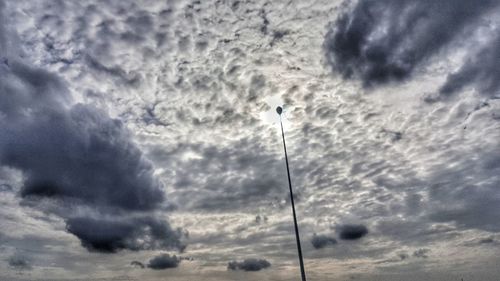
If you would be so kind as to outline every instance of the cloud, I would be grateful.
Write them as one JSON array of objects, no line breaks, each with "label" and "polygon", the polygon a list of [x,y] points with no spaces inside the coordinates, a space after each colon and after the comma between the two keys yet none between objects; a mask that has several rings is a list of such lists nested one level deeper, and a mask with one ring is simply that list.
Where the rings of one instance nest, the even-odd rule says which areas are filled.
[{"label": "cloud", "polygon": [[338,227],[338,230],[340,239],[345,240],[356,240],[361,238],[368,234],[368,230],[366,226],[359,224],[346,224]]},{"label": "cloud", "polygon": [[120,121],[111,118],[105,113],[91,106],[80,104],[71,106],[63,102],[70,98],[62,80],[54,74],[25,64],[12,58],[8,69],[2,69],[1,82],[5,89],[1,94],[0,111],[3,115],[0,123],[4,129],[0,142],[0,163],[23,171],[26,179],[20,195],[26,198],[34,197],[71,198],[86,204],[110,206],[131,210],[148,210],[156,208],[164,199],[160,182],[154,178],[151,164],[143,157],[141,152],[131,140],[129,134]]},{"label": "cloud", "polygon": [[497,77],[500,77],[500,66],[496,61],[499,56],[500,58],[500,36],[490,40],[479,49],[478,52],[470,56],[457,72],[449,74],[444,85],[442,85],[439,91],[443,96],[448,96],[462,89],[470,84],[474,84],[478,92],[486,96],[499,96],[500,82]]},{"label": "cloud", "polygon": [[263,216],[259,215],[258,214],[255,218],[255,223],[258,224],[263,223],[267,223],[268,221],[268,217],[264,215]]},{"label": "cloud", "polygon": [[138,268],[144,269],[145,267],[145,265],[141,262],[137,261],[133,261],[129,264],[132,266]]},{"label": "cloud", "polygon": [[12,192],[13,190],[12,186],[8,184],[0,184],[0,192]]},{"label": "cloud", "polygon": [[[276,201],[287,200],[286,191],[286,181],[282,181],[284,175],[283,163],[277,154],[262,145],[262,140],[249,136],[236,141],[227,143],[223,146],[221,145],[198,143],[193,144],[187,143],[179,145],[175,152],[167,155],[163,152],[154,152],[150,157],[154,160],[158,159],[163,167],[177,170],[176,180],[173,184],[180,208],[206,210],[204,211],[223,212],[229,210],[241,210],[245,208],[250,208],[260,205],[270,205]],[[197,156],[186,159],[183,157],[189,153]],[[170,159],[165,163],[164,158]]]},{"label": "cloud", "polygon": [[[6,49],[5,51],[6,46],[5,45],[6,39],[5,32],[6,34],[5,28],[4,21],[1,21],[0,24],[0,51],[1,53],[5,53]],[[0,14],[4,15],[5,4],[2,0],[2,2],[0,2]]]},{"label": "cloud", "polygon": [[171,268],[177,268],[182,259],[178,259],[175,255],[171,256],[167,254],[162,254],[151,259],[148,264],[147,267],[155,270],[161,270]]},{"label": "cloud", "polygon": [[428,255],[427,255],[431,250],[429,249],[424,248],[416,250],[413,253],[413,257],[420,258],[428,258]]},{"label": "cloud", "polygon": [[[435,203],[428,211],[427,216],[431,221],[441,223],[452,222],[460,229],[468,229],[473,228],[492,232],[496,232],[500,231],[500,227],[496,222],[500,212],[499,206],[500,200],[496,192],[500,179],[499,175],[500,169],[499,155],[490,152],[499,145],[494,142],[483,141],[477,144],[481,146],[480,150],[471,149],[469,153],[479,152],[480,165],[475,165],[470,162],[470,154],[464,154],[460,157],[456,157],[453,161],[454,169],[449,169],[450,162],[441,164],[443,166],[434,170],[429,179],[433,184],[428,192],[430,200]],[[474,177],[468,178],[462,178],[457,175],[466,172],[474,175]]]},{"label": "cloud", "polygon": [[[416,68],[424,63],[447,47],[481,16],[499,4],[497,0],[491,0],[472,1],[464,0],[423,1],[395,0],[371,1],[359,0],[353,9],[342,13],[332,25],[325,38],[324,45],[327,60],[333,70],[338,72],[345,78],[359,78],[365,86],[369,86],[408,79],[414,72]],[[491,52],[474,63],[474,66],[465,66],[463,70],[451,77],[441,92],[451,92],[460,85],[459,78],[464,76],[494,85],[491,75],[486,75],[489,66],[493,67],[493,63],[489,63],[486,68],[475,74],[472,70],[486,66],[481,62],[496,53]]]},{"label": "cloud", "polygon": [[110,76],[110,77],[115,78],[119,80],[121,84],[132,86],[137,86],[140,82],[140,77],[136,74],[132,73],[130,74],[118,66],[114,66],[110,67],[105,65],[97,59],[90,55],[86,55],[86,62],[88,67],[95,72]]},{"label": "cloud", "polygon": [[[21,170],[27,175],[21,194],[24,198],[37,197],[64,198],[75,199],[83,203],[101,206],[111,206],[129,210],[150,210],[158,207],[164,198],[160,183],[152,175],[152,167],[143,157],[139,149],[131,142],[127,132],[120,121],[109,118],[106,114],[91,107],[79,104],[74,106],[68,111],[55,111],[47,109],[34,109],[36,116],[26,116],[5,124],[8,137],[0,138],[1,163]],[[115,191],[118,187],[120,192]]]},{"label": "cloud", "polygon": [[[27,61],[9,53],[16,50],[1,48],[0,57],[8,58],[8,64],[0,65],[0,126],[2,130],[0,137],[0,165],[16,169],[22,172],[24,180],[20,193],[24,203],[43,208],[47,200],[53,203],[49,211],[57,214],[66,220],[68,231],[78,237],[87,249],[95,251],[112,252],[125,248],[133,250],[173,248],[184,249],[176,232],[172,230],[167,222],[160,222],[151,215],[142,219],[128,219],[124,214],[155,211],[165,206],[165,198],[162,184],[153,174],[154,170],[152,164],[144,157],[142,152],[134,142],[131,135],[120,120],[112,118],[105,112],[90,105],[74,102],[65,80],[50,71],[34,66]],[[90,214],[76,214],[75,205],[103,216],[113,214],[119,216],[112,221],[92,218]],[[16,34],[7,34],[3,29],[0,36],[11,38]]]},{"label": "cloud", "polygon": [[497,245],[498,243],[494,236],[488,236],[486,237],[480,237],[474,238],[470,240],[463,243],[464,246],[471,247],[484,246],[489,247],[493,245]]},{"label": "cloud", "polygon": [[267,260],[263,259],[246,259],[241,262],[236,261],[232,261],[228,263],[228,270],[234,270],[253,271],[259,271],[266,268],[270,267],[271,265]]},{"label": "cloud", "polygon": [[167,249],[173,249],[184,250],[185,246],[180,241],[181,233],[181,229],[173,230],[168,223],[147,217],[145,218],[135,218],[127,219],[123,218],[103,219],[97,219],[86,217],[80,217],[76,218],[71,218],[66,221],[68,231],[76,236],[80,239],[82,246],[90,251],[94,251],[108,253],[113,253],[123,249],[127,249],[135,251],[142,250]]},{"label": "cloud", "polygon": [[325,247],[337,244],[337,240],[335,238],[325,235],[320,235],[314,234],[312,238],[311,239],[311,243],[315,249],[318,249],[325,248]]},{"label": "cloud", "polygon": [[[124,142],[118,141],[116,146],[132,146],[142,152],[140,161],[115,160],[127,166],[155,164],[143,174],[155,169],[152,180],[161,179],[161,183],[150,185],[146,181],[134,180],[140,195],[150,194],[148,186],[157,186],[166,193],[162,200],[134,200],[135,207],[116,199],[115,195],[78,194],[67,188],[27,188],[22,201],[45,211],[47,202],[57,203],[55,222],[42,221],[58,232],[65,227],[77,236],[59,233],[67,239],[67,244],[57,246],[62,253],[53,253],[53,247],[25,247],[43,251],[62,260],[71,253],[75,260],[86,260],[83,245],[92,251],[120,252],[114,256],[93,254],[98,259],[106,259],[96,276],[133,260],[137,249],[149,249],[151,240],[160,245],[176,245],[174,235],[169,243],[151,234],[150,228],[164,228],[141,218],[159,219],[167,199],[180,207],[167,220],[189,228],[194,258],[202,262],[201,268],[224,265],[232,260],[231,253],[272,258],[274,267],[266,275],[279,271],[277,279],[283,279],[282,270],[296,259],[289,208],[282,208],[288,199],[286,177],[278,128],[259,119],[264,107],[262,103],[272,94],[290,105],[287,127],[293,182],[302,199],[297,205],[301,229],[309,240],[315,231],[333,236],[327,229],[336,221],[370,221],[370,238],[359,243],[347,243],[336,233],[338,242],[331,251],[314,250],[313,244],[304,244],[319,264],[334,258],[341,262],[339,266],[351,272],[371,271],[371,260],[391,258],[399,265],[417,263],[420,259],[411,256],[414,250],[435,245],[444,251],[439,265],[448,264],[446,245],[461,243],[477,233],[471,227],[497,231],[498,197],[496,193],[498,166],[493,156],[497,143],[497,125],[485,119],[498,108],[496,101],[487,101],[490,105],[473,112],[467,120],[468,130],[461,129],[465,115],[476,106],[475,102],[420,105],[410,89],[394,99],[376,95],[359,96],[347,85],[328,75],[320,63],[326,24],[335,16],[337,1],[266,3],[242,0],[234,10],[220,2],[202,1],[147,2],[125,1],[92,2],[6,1],[27,52],[23,62],[32,68],[45,71],[50,86],[29,86],[25,83],[12,83],[21,94],[1,96],[2,112],[13,112],[20,116],[42,106],[70,120],[53,122],[56,128],[63,124],[96,123],[96,133],[76,132],[77,135],[100,136],[100,124],[121,123]],[[4,192],[1,199],[2,229],[15,229],[17,236],[27,231],[2,203],[10,199],[15,213],[33,212],[31,208],[22,208]],[[420,66],[441,57],[441,53],[435,53],[419,60],[403,80],[420,74]],[[94,122],[91,117],[67,118],[77,101],[86,103],[83,107],[88,116],[102,115]],[[9,74],[19,56],[0,57],[0,68]],[[87,272],[90,261],[68,266],[67,273]],[[462,257],[472,265],[484,263],[483,257],[468,252]],[[388,7],[388,13],[396,13],[391,6],[399,3],[381,0],[382,5],[373,1],[365,5]],[[462,36],[458,33],[440,49],[447,52]],[[345,271],[318,266],[318,274],[337,274]],[[36,90],[40,95],[25,95],[26,89],[52,87],[50,91]],[[17,111],[6,102],[12,99],[12,104],[26,104],[27,109]],[[400,4],[420,7],[428,2],[404,1]],[[402,262],[396,254],[405,249],[410,257]],[[375,25],[391,17],[380,16],[370,19]],[[94,192],[113,193],[109,187],[101,186]],[[24,186],[7,181],[15,192]],[[420,34],[408,32],[411,44]],[[137,170],[130,168],[119,173],[133,175]],[[122,139],[120,134],[109,134],[109,140]],[[91,233],[82,226],[95,227],[98,231]],[[99,177],[107,174],[88,169]],[[58,186],[66,187],[67,183],[57,180]],[[342,219],[346,213],[355,219]],[[351,78],[359,77],[362,67]],[[472,188],[462,190],[464,183]],[[266,224],[262,213],[269,216]],[[401,22],[409,20],[402,14]],[[109,237],[117,237],[112,244]]]},{"label": "cloud", "polygon": [[18,255],[14,255],[9,258],[8,261],[9,266],[10,266],[18,270],[30,270],[33,268],[32,267],[29,261],[25,257]]}]

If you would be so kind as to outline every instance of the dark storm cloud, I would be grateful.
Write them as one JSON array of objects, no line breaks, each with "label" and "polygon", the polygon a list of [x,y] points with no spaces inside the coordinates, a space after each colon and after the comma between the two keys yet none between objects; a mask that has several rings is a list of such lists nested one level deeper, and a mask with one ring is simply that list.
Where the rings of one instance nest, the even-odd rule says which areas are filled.
[{"label": "dark storm cloud", "polygon": [[18,255],[14,255],[9,258],[8,261],[9,266],[10,266],[18,270],[31,270],[32,268],[31,264],[30,263],[25,257]]},{"label": "dark storm cloud", "polygon": [[63,82],[59,77],[42,69],[32,67],[15,59],[11,59],[8,67],[0,68],[0,83],[3,89],[0,93],[0,112],[3,117],[0,121],[3,131],[0,137],[0,164],[23,170],[26,180],[20,195],[24,197],[36,196],[58,198],[74,198],[84,203],[119,207],[125,209],[141,210],[154,209],[163,199],[161,184],[152,176],[153,168],[131,140],[128,132],[120,121],[111,118],[105,113],[91,106],[80,104],[67,106],[70,96]]},{"label": "dark storm cloud", "polygon": [[228,267],[227,265],[228,270],[234,270],[253,271],[259,271],[266,268],[270,267],[271,265],[267,260],[263,259],[246,259],[241,262],[235,261],[228,262]]},{"label": "dark storm cloud", "polygon": [[179,240],[182,235],[181,229],[173,230],[167,222],[149,218],[139,218],[125,219],[121,218],[105,219],[96,219],[85,217],[78,218],[71,218],[66,221],[67,225],[67,230],[79,238],[83,247],[91,251],[107,253],[113,253],[123,249],[127,249],[135,251],[142,250],[165,249],[176,249],[182,251],[185,247]]},{"label": "dark storm cloud", "polygon": [[318,249],[325,248],[325,247],[337,244],[337,240],[333,237],[325,235],[318,235],[314,234],[311,240],[311,243],[315,249]]},{"label": "dark storm cloud", "polygon": [[181,261],[182,260],[178,258],[175,255],[171,256],[167,254],[163,254],[158,256],[157,256],[150,260],[147,266],[149,268],[156,270],[161,270],[170,268],[174,268],[178,267],[178,266]]},{"label": "dark storm cloud", "polygon": [[[132,210],[152,210],[164,200],[160,184],[152,175],[152,166],[143,157],[141,152],[130,140],[129,136],[120,121],[109,118],[106,114],[93,108],[79,104],[66,111],[43,108],[31,108],[34,115],[22,116],[4,126],[5,135],[0,138],[0,162],[24,172],[26,179],[20,195],[25,198],[35,197],[70,198],[89,204],[112,206]],[[26,107],[19,107],[20,114]]]},{"label": "dark storm cloud", "polygon": [[345,240],[356,240],[361,238],[368,234],[368,230],[366,226],[359,224],[346,224],[338,227],[337,230],[339,234],[340,239]]},{"label": "dark storm cloud", "polygon": [[[16,169],[23,173],[24,182],[20,191],[23,202],[42,206],[40,199],[47,199],[56,204],[51,210],[66,219],[67,229],[81,240],[83,246],[90,250],[112,252],[126,248],[131,250],[172,248],[183,249],[177,232],[172,230],[167,222],[161,222],[151,217],[140,219],[117,218],[112,221],[103,219],[98,220],[80,215],[75,219],[72,214],[75,208],[67,208],[68,205],[88,207],[101,215],[106,215],[111,211],[116,216],[125,212],[129,215],[135,211],[154,211],[161,207],[165,200],[161,184],[153,175],[153,167],[132,140],[129,133],[120,120],[109,118],[108,114],[89,105],[73,104],[65,82],[56,75],[43,69],[31,66],[27,61],[23,61],[9,52],[17,52],[13,47],[6,51],[6,43],[2,42],[0,56],[8,60],[8,64],[0,65],[0,124],[2,130],[0,137],[0,165]],[[8,42],[15,34],[6,34],[3,28],[0,34]]]},{"label": "dark storm cloud", "polygon": [[[444,0],[440,1],[426,0],[419,1],[403,0],[384,0],[380,1],[366,0],[359,0],[353,9],[340,15],[326,36],[324,44],[328,63],[345,78],[360,78],[365,86],[407,79],[414,72],[416,67],[438,53],[482,15],[498,5],[499,1],[491,0],[470,1],[466,0]],[[443,91],[451,91],[461,83],[457,81],[449,81]],[[481,71],[480,74],[468,74],[475,79],[482,80],[489,80],[481,78],[486,72]],[[469,66],[454,76],[458,79],[460,75],[467,76],[466,71],[472,72]],[[449,80],[456,80],[450,76]]]}]

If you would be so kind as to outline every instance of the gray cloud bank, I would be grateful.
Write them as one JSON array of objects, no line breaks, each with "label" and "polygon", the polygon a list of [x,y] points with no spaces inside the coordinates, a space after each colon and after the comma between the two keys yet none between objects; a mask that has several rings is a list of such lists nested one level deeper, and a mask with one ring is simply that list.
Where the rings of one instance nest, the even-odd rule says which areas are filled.
[{"label": "gray cloud bank", "polygon": [[[241,1],[230,8],[225,1],[152,1],[60,2],[49,1],[9,1],[23,45],[30,51],[23,61],[14,53],[20,46],[13,40],[0,40],[1,51],[0,136],[0,159],[10,154],[7,164],[22,172],[25,184],[0,183],[3,199],[18,191],[23,204],[55,213],[64,219],[59,223],[36,217],[36,223],[65,230],[79,239],[83,250],[120,254],[116,256],[89,254],[106,260],[96,271],[96,276],[116,269],[141,255],[132,251],[172,248],[182,250],[180,232],[158,217],[169,199],[179,206],[169,220],[189,228],[196,267],[226,266],[235,254],[273,259],[273,266],[262,274],[271,279],[287,279],[282,270],[296,260],[281,143],[274,127],[260,119],[267,98],[273,94],[289,104],[287,133],[292,167],[292,180],[297,189],[301,231],[309,239],[313,233],[326,233],[304,243],[304,256],[318,266],[318,278],[340,279],[342,272],[367,272],[375,260],[396,259],[397,271],[410,276],[411,264],[425,263],[425,271],[451,264],[449,244],[472,240],[478,248],[478,240],[499,231],[499,198],[498,123],[490,115],[497,112],[498,101],[458,100],[422,106],[416,96],[403,93],[404,100],[356,95],[349,82],[341,84],[321,67],[322,46],[326,22],[333,20],[335,1],[313,2],[303,1]],[[488,9],[474,7],[456,26],[438,11],[451,10],[449,1],[379,1],[352,2],[355,7],[365,7],[373,17],[365,17],[361,8],[344,14],[348,23],[343,28],[346,43],[360,34],[359,56],[347,54],[343,67],[352,69],[351,79],[364,78],[366,86],[386,85],[420,76],[422,67],[449,51],[467,30],[485,17]],[[465,56],[473,62],[448,72],[459,73],[462,67],[477,66],[475,81],[457,76],[463,87],[487,85],[496,69],[493,50],[481,51],[495,39],[485,40]],[[18,220],[16,236],[22,235],[26,221],[15,216],[32,208],[5,208],[2,200],[2,228]],[[483,244],[480,253],[468,250],[462,258],[479,271],[494,249]],[[198,274],[188,266],[164,271],[143,270],[133,272],[162,278],[165,271],[173,275]],[[86,273],[93,261],[69,264],[88,253],[82,253],[66,263],[69,274]],[[63,252],[54,254],[52,246],[42,249],[50,258],[65,259],[77,243],[56,246]],[[451,26],[446,41],[433,41],[434,31],[442,27],[433,21],[442,21]],[[347,228],[341,233],[337,225],[346,222],[368,222],[370,234],[363,236],[364,228]],[[243,271],[260,262],[233,261],[233,268]],[[422,253],[427,259],[412,256],[415,250],[441,249],[443,253]],[[229,276],[244,275],[250,279],[261,274],[225,272]],[[158,267],[174,263],[171,257],[158,260]],[[388,47],[377,59],[377,45]],[[458,11],[464,11],[464,1],[455,1]],[[492,5],[492,1],[477,1],[474,5]],[[64,273],[45,268],[57,278]],[[335,22],[326,40],[334,38]],[[257,213],[269,218],[258,223]],[[366,29],[354,27],[366,20]],[[439,51],[426,47],[429,40]],[[40,261],[33,271],[43,270]],[[449,95],[460,90],[456,84]],[[409,16],[418,17],[414,25]]]},{"label": "gray cloud bank", "polygon": [[[465,0],[422,1],[400,0],[384,0],[380,1],[360,0],[352,8],[342,13],[332,25],[324,41],[327,60],[333,69],[345,78],[360,78],[365,86],[370,86],[408,79],[419,67],[455,43],[456,38],[466,38],[465,32],[476,26],[479,19],[498,7],[500,3],[494,0],[469,1]],[[457,72],[449,75],[447,81],[439,90],[442,95],[449,95],[470,84],[475,84],[484,95],[493,95],[499,89],[498,76],[500,69],[494,58],[498,58],[499,40],[493,39],[486,42],[479,52],[470,54],[469,58]]]},{"label": "gray cloud bank", "polygon": [[163,249],[174,248],[183,251],[185,247],[179,240],[182,234],[180,229],[172,230],[169,224],[163,221],[149,217],[143,218],[129,218],[97,219],[86,217],[77,217],[66,220],[67,226],[67,231],[80,238],[82,246],[86,248],[90,251],[94,251],[112,253],[123,249],[127,249],[136,251],[141,250]]},{"label": "gray cloud bank", "polygon": [[[18,56],[15,44],[16,35],[1,28],[0,33],[1,42],[0,55],[3,61],[0,65],[0,125],[2,131],[0,138],[0,165],[14,168],[22,172],[24,181],[19,194],[24,199],[24,203],[42,207],[41,202],[49,201],[55,205],[49,209],[66,219],[68,231],[80,239],[83,246],[90,250],[110,252],[125,248],[130,250],[165,248],[184,248],[179,241],[180,235],[171,229],[168,223],[158,221],[148,215],[142,219],[131,218],[123,214],[138,211],[153,211],[161,208],[165,199],[161,184],[153,175],[153,167],[144,157],[121,122],[110,117],[104,112],[92,106],[73,102],[70,93],[63,80],[55,74],[34,66]],[[75,214],[66,206],[76,205],[88,207],[101,215],[111,214],[119,218],[115,221],[91,219],[90,214]],[[143,245],[134,242],[145,234],[152,240]]]}]

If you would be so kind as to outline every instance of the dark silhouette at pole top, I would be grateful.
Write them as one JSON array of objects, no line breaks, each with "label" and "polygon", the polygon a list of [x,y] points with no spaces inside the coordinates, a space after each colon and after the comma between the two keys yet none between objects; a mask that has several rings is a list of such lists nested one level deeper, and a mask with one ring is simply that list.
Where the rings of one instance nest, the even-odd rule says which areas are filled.
[{"label": "dark silhouette at pole top", "polygon": [[286,166],[288,179],[290,195],[294,223],[296,240],[299,260],[301,273],[301,280],[306,281],[306,277],[301,247],[299,231],[297,221],[295,208],[294,201],[293,191],[292,187],[288,160],[286,146],[284,133],[281,115],[283,111],[282,107],[278,106],[275,111],[280,115],[280,122],[282,134],[283,144],[284,149]]},{"label": "dark silhouette at pole top", "polygon": [[282,107],[278,106],[276,109],[277,112],[280,116],[282,113]]}]

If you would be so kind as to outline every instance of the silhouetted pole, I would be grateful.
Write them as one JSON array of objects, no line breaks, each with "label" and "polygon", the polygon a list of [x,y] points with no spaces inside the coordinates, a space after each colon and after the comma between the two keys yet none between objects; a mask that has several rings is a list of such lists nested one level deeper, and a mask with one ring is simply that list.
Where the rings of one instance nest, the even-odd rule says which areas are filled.
[{"label": "silhouetted pole", "polygon": [[299,232],[296,215],[293,192],[292,187],[288,160],[286,146],[284,133],[282,121],[281,116],[282,112],[282,108],[278,106],[276,110],[280,117],[280,122],[284,149],[286,166],[289,186],[291,202],[294,222],[296,240],[299,260],[301,273],[301,277],[302,281],[306,281],[306,277],[303,260],[302,252],[301,248]]}]

